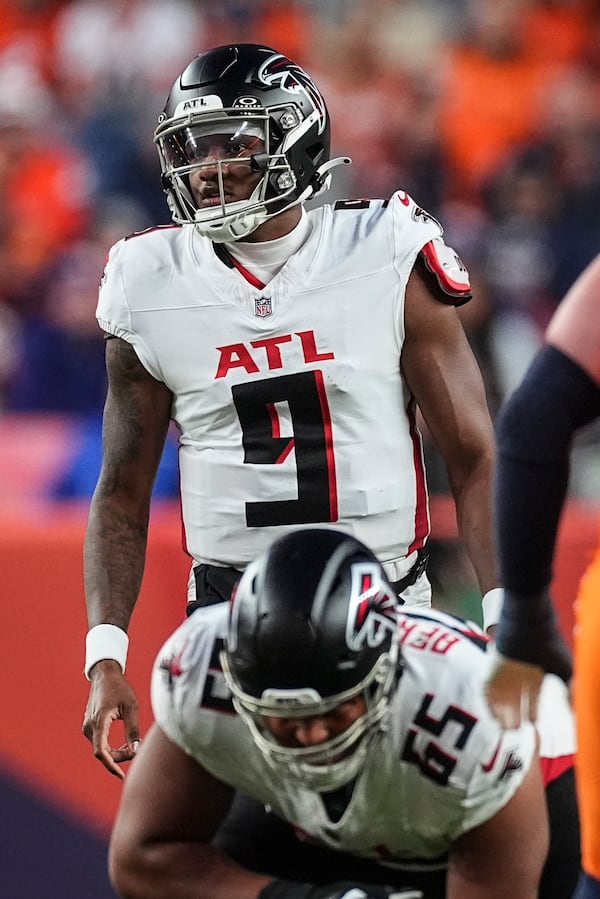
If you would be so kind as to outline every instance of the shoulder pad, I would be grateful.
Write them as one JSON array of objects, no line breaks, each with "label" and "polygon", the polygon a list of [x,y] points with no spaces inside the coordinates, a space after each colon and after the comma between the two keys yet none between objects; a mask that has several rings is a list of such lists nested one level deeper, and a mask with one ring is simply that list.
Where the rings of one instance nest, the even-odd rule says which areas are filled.
[{"label": "shoulder pad", "polygon": [[457,253],[451,248],[447,246],[441,237],[436,237],[424,245],[419,254],[427,270],[434,275],[443,294],[439,297],[441,301],[458,307],[469,301],[472,297],[471,287],[468,272]]}]

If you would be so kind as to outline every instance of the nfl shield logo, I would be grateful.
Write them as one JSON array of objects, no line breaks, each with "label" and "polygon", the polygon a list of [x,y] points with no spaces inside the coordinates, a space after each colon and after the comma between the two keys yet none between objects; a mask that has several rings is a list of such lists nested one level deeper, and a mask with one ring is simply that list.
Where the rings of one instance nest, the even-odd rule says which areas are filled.
[{"label": "nfl shield logo", "polygon": [[267,297],[259,297],[255,299],[255,315],[261,317],[266,317],[272,313],[272,305],[271,298]]}]

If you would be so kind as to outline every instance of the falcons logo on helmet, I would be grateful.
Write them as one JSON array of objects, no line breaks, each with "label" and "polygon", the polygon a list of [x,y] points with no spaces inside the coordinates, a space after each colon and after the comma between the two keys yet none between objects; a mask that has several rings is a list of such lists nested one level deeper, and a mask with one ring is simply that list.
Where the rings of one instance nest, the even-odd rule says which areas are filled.
[{"label": "falcons logo on helmet", "polygon": [[398,604],[397,599],[382,582],[377,566],[369,562],[352,565],[352,586],[346,626],[346,643],[351,650],[357,651],[366,646],[373,648],[378,646],[391,634],[395,633],[398,623]]},{"label": "falcons logo on helmet", "polygon": [[261,66],[258,72],[258,79],[267,86],[279,85],[283,90],[293,94],[303,93],[310,101],[318,114],[318,130],[319,134],[324,131],[327,121],[326,109],[324,99],[310,76],[299,66],[281,54],[275,54],[267,59]]}]

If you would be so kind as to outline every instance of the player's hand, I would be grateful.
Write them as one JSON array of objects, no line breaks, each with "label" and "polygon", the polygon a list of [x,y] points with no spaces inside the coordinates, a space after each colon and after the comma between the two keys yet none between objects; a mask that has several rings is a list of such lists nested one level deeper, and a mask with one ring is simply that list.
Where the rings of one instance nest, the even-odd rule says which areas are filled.
[{"label": "player's hand", "polygon": [[408,887],[398,887],[342,881],[324,885],[317,885],[276,879],[268,884],[260,893],[260,899],[424,899],[424,894],[419,890]]},{"label": "player's hand", "polygon": [[[572,657],[561,630],[551,595],[545,589],[532,594],[514,593],[505,589],[502,611],[495,636],[496,649],[501,657],[519,662],[524,665],[541,668],[544,672],[556,675],[568,684],[572,676]],[[529,681],[531,675],[526,675]]]},{"label": "player's hand", "polygon": [[545,672],[541,667],[505,657],[495,651],[493,666],[485,688],[488,703],[493,714],[505,729],[512,729],[527,721],[535,722],[537,718],[539,695]]},{"label": "player's hand", "polygon": [[[131,760],[136,754],[140,744],[140,737],[138,721],[138,703],[135,693],[116,662],[112,660],[103,660],[94,665],[90,673],[91,686],[83,724],[83,733],[93,746],[94,754],[110,773],[124,780],[125,774],[119,765],[123,762]],[[125,743],[115,750],[109,744],[109,734],[112,723],[117,720],[122,720],[125,732]]]}]

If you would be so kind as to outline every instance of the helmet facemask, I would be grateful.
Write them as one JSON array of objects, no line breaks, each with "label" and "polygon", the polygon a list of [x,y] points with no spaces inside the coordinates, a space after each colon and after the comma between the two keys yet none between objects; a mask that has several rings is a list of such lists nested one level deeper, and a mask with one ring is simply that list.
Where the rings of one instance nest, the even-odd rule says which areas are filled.
[{"label": "helmet facemask", "polygon": [[[243,239],[265,221],[306,200],[325,185],[326,177],[320,179],[316,171],[310,183],[303,190],[289,160],[289,154],[297,143],[314,125],[310,115],[303,119],[292,105],[241,113],[239,107],[207,112],[192,112],[183,117],[162,121],[156,130],[154,139],[158,149],[164,187],[173,219],[178,224],[193,223],[199,231],[217,243]],[[261,176],[249,198],[227,203],[225,186],[226,166],[244,164]],[[198,144],[212,135],[219,137],[228,136],[232,145],[242,135],[254,136],[256,143],[256,152],[250,144],[241,154],[203,160],[198,160]],[[219,204],[199,210],[190,188],[189,176],[192,172],[216,167]]]},{"label": "helmet facemask", "polygon": [[[272,768],[286,778],[293,778],[300,786],[320,792],[332,791],[355,779],[363,768],[373,744],[389,726],[390,697],[398,677],[398,643],[393,641],[388,652],[382,653],[373,668],[363,680],[352,689],[329,697],[321,697],[315,689],[266,689],[260,699],[243,692],[231,672],[226,652],[221,652],[221,661],[226,680],[232,692],[234,707],[251,731],[255,743]],[[348,728],[327,741],[310,746],[286,747],[277,741],[264,722],[264,717],[298,718],[323,716],[337,707],[361,695],[364,699],[366,710]]]}]

